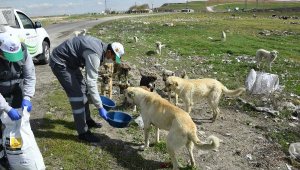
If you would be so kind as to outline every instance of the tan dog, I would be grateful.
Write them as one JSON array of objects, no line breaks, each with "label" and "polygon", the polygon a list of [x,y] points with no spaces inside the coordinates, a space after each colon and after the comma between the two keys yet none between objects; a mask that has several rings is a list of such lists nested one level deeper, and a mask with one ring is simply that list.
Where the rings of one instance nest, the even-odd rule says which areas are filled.
[{"label": "tan dog", "polygon": [[[181,98],[182,98],[185,104],[187,113],[190,113],[193,105],[194,103],[194,99],[197,99],[205,97],[208,101],[208,103],[212,109],[213,113],[213,121],[215,121],[220,111],[218,107],[219,101],[222,94],[223,93],[224,93],[229,96],[237,96],[244,92],[246,88],[239,88],[235,90],[230,90],[225,87],[222,83],[214,79],[207,78],[203,79],[184,79],[179,77],[171,76],[169,77],[168,77],[165,84],[166,84],[166,89],[170,91],[174,91]],[[174,102],[177,104],[178,102],[179,101]]]},{"label": "tan dog", "polygon": [[113,84],[112,79],[113,75],[114,65],[113,63],[106,63],[102,66],[104,66],[104,70],[101,70],[100,74],[101,94],[110,97],[108,98],[112,98],[112,92]]},{"label": "tan dog", "polygon": [[159,129],[161,129],[169,131],[166,143],[168,152],[170,156],[173,165],[173,169],[175,170],[179,169],[180,166],[176,158],[175,152],[181,148],[184,144],[187,148],[190,156],[192,166],[195,166],[195,162],[193,154],[193,150],[194,144],[200,149],[204,150],[217,149],[219,146],[219,139],[214,136],[210,136],[208,139],[210,143],[208,144],[203,144],[199,139],[197,135],[197,128],[188,113],[181,109],[173,105],[165,99],[156,93],[150,92],[140,87],[128,87],[125,91],[125,96],[128,102],[135,104],[142,109],[140,113],[142,117],[144,124],[145,145],[140,148],[144,149],[149,147],[149,135],[151,124],[155,126],[156,130],[156,142],[159,142]]},{"label": "tan dog", "polygon": [[[171,76],[175,76],[175,72],[168,70],[163,70],[162,78],[165,83],[166,83],[167,78]],[[188,74],[187,76],[186,70],[183,70],[182,74],[179,76],[184,79],[188,79]],[[168,91],[168,97],[169,101],[171,101],[172,91],[171,91],[166,88],[163,90]],[[178,105],[178,96],[175,92],[175,103],[176,101],[175,105]]]}]

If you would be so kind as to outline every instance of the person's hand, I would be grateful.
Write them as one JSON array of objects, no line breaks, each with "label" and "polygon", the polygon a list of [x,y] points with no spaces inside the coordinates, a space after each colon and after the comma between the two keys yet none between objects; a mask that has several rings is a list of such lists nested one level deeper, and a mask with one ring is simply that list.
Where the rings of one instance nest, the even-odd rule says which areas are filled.
[{"label": "person's hand", "polygon": [[107,111],[103,108],[99,108],[98,111],[99,111],[99,115],[104,119],[107,120]]},{"label": "person's hand", "polygon": [[22,103],[21,107],[22,105],[22,109],[24,109],[25,106],[27,106],[27,110],[29,113],[32,109],[32,105],[30,101],[26,99],[23,99]]},{"label": "person's hand", "polygon": [[8,116],[14,121],[18,120],[22,117],[21,116],[18,111],[19,110],[17,110],[13,108],[8,112]]}]

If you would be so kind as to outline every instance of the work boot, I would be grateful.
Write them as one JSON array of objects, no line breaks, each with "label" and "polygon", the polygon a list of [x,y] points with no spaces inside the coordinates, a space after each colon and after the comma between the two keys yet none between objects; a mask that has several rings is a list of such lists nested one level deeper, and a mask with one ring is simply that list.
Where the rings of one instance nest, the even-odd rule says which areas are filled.
[{"label": "work boot", "polygon": [[89,129],[92,128],[101,128],[102,126],[102,124],[100,123],[95,122],[93,119],[89,119],[91,120],[87,120],[86,123]]},{"label": "work boot", "polygon": [[93,143],[100,142],[100,139],[96,136],[93,134],[88,130],[87,132],[80,134],[79,134],[78,138],[81,140],[83,140],[87,142]]},{"label": "work boot", "polygon": [[0,170],[9,170],[9,163],[6,157],[2,157],[0,160]]}]

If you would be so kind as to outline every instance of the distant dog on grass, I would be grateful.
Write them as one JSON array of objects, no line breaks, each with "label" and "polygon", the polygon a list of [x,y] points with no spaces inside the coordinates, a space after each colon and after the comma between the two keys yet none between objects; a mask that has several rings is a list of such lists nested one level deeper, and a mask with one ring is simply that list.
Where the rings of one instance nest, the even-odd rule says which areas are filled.
[{"label": "distant dog on grass", "polygon": [[[219,101],[223,92],[225,95],[232,96],[238,96],[244,92],[245,92],[245,88],[239,88],[235,90],[230,90],[225,87],[222,83],[214,79],[209,78],[199,79],[184,79],[179,77],[173,76],[171,76],[167,78],[166,83],[165,82],[167,91],[173,91],[181,98],[182,98],[185,104],[186,110],[189,114],[191,111],[194,101],[200,98],[206,98],[209,104],[213,111],[213,116],[212,120],[215,121],[220,111],[218,107]],[[178,104],[178,101],[174,102]]]},{"label": "distant dog on grass", "polygon": [[260,65],[262,61],[264,61],[268,64],[269,68],[270,72],[271,70],[271,66],[274,61],[277,57],[278,53],[279,55],[278,51],[274,50],[272,51],[268,51],[263,49],[259,49],[258,51],[257,49],[256,56],[257,68],[260,68]]},{"label": "distant dog on grass", "polygon": [[178,170],[180,166],[177,160],[175,152],[185,145],[187,148],[189,153],[191,165],[195,167],[195,161],[193,153],[193,148],[195,144],[197,148],[204,150],[218,149],[220,139],[214,136],[210,136],[208,139],[209,143],[205,144],[201,142],[197,135],[197,128],[195,124],[191,118],[188,113],[177,107],[172,104],[162,97],[156,93],[150,92],[142,88],[138,87],[128,87],[125,91],[125,97],[128,102],[137,105],[141,109],[140,113],[142,117],[144,124],[144,130],[145,144],[140,149],[145,149],[149,147],[149,136],[151,125],[155,126],[156,132],[156,142],[159,143],[159,129],[165,130],[169,132],[167,136],[166,146],[172,162],[173,170]]},{"label": "distant dog on grass", "polygon": [[162,49],[164,46],[165,48],[165,45],[158,41],[156,43],[156,50],[157,54],[161,55]]},{"label": "distant dog on grass", "polygon": [[84,30],[76,31],[73,32],[75,37],[80,36],[85,36],[87,32],[87,30],[86,29],[82,29]]}]

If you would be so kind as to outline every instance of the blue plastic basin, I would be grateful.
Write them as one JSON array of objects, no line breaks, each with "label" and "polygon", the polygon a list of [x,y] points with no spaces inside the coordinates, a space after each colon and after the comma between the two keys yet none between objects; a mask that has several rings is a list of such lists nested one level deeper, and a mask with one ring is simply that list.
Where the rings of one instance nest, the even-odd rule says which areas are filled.
[{"label": "blue plastic basin", "polygon": [[107,121],[112,127],[121,128],[127,127],[130,122],[132,119],[132,117],[128,114],[124,112],[118,111],[112,111],[107,113],[107,119],[108,117]]},{"label": "blue plastic basin", "polygon": [[108,111],[111,110],[111,109],[116,107],[116,105],[114,101],[107,97],[100,95],[101,100],[104,108],[105,109]]}]

